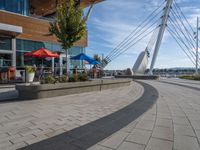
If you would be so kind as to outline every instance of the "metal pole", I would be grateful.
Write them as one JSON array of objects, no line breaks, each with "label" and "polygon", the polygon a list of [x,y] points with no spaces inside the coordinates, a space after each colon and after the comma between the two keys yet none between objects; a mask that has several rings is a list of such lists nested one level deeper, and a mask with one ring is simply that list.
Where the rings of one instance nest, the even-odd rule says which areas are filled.
[{"label": "metal pole", "polygon": [[153,56],[150,68],[150,72],[151,76],[153,74],[153,70],[157,57],[159,49],[161,45],[162,40],[164,35],[165,29],[166,28],[169,15],[171,7],[172,7],[173,1],[174,0],[167,0],[167,3],[164,11],[164,15],[162,17],[162,21],[161,23],[159,32],[155,47]]},{"label": "metal pole", "polygon": [[196,39],[196,74],[198,74],[198,65],[199,59],[198,61],[199,57],[198,51],[199,47],[199,42],[198,44],[199,40],[199,36],[198,38],[199,34],[199,19],[197,16],[197,26]]}]

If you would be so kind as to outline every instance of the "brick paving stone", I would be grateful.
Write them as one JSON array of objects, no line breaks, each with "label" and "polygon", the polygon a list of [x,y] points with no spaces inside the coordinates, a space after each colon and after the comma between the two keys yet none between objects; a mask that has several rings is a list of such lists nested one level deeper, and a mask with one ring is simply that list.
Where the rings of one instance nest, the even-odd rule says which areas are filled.
[{"label": "brick paving stone", "polygon": [[178,125],[174,125],[174,134],[175,136],[178,135],[193,136],[195,137],[195,134],[191,126]]},{"label": "brick paving stone", "polygon": [[48,138],[49,137],[45,135],[41,135],[39,136],[38,136],[34,138],[28,139],[30,140],[25,140],[25,144],[26,143],[29,145],[43,140]]},{"label": "brick paving stone", "polygon": [[134,129],[131,133],[132,134],[128,134],[130,135],[126,138],[126,141],[132,142],[140,144],[142,144],[146,145],[148,142],[152,133],[151,131],[142,130],[138,129]]},{"label": "brick paving stone", "polygon": [[100,145],[97,145],[93,146],[87,150],[114,150],[110,148],[108,148]]},{"label": "brick paving stone", "polygon": [[156,123],[155,125],[158,126],[170,128],[172,128],[173,124],[172,126],[172,120],[170,119],[165,119],[157,118]]},{"label": "brick paving stone", "polygon": [[185,126],[189,125],[190,125],[190,124],[187,118],[185,116],[183,117],[173,117],[173,123],[179,125],[187,125]]},{"label": "brick paving stone", "polygon": [[94,92],[79,94],[49,98],[41,99],[33,101],[25,101],[5,103],[0,103],[0,122],[0,136],[5,136],[8,132],[8,137],[3,141],[7,141],[11,140],[14,144],[28,140],[29,145],[34,137],[36,142],[37,136],[49,138],[81,126],[110,114],[128,105],[138,99],[143,93],[143,87],[139,84],[134,82],[130,87],[125,87],[107,90],[100,92]]},{"label": "brick paving stone", "polygon": [[27,146],[28,144],[24,142],[19,142],[21,143],[14,144],[8,147],[6,147],[2,150],[16,150],[23,147]]},{"label": "brick paving stone", "polygon": [[105,139],[107,140],[100,143],[98,144],[109,148],[115,149],[123,142],[128,135],[128,133],[124,132],[120,132],[122,131],[118,132],[110,137],[111,138]]},{"label": "brick paving stone", "polygon": [[144,150],[145,146],[144,145],[140,145],[135,143],[127,142],[123,142],[117,150]]},{"label": "brick paving stone", "polygon": [[[158,89],[160,96],[155,106],[140,117],[137,120],[133,121],[138,123],[132,127],[134,128],[129,128],[129,126],[123,128],[120,132],[126,132],[129,134],[125,140],[122,143],[118,149],[123,150],[143,149],[144,147],[135,147],[135,144],[143,144],[145,147],[145,150],[193,150],[200,149],[199,145],[200,137],[200,100],[199,102],[200,93],[195,89],[190,89],[183,87],[152,81],[143,81],[152,85]],[[103,140],[106,141],[107,139]]]},{"label": "brick paving stone", "polygon": [[173,128],[160,127],[156,126],[153,131],[152,137],[158,138],[161,139],[173,141]]},{"label": "brick paving stone", "polygon": [[12,144],[10,141],[3,141],[5,142],[0,142],[0,150],[2,149],[2,150],[13,145]]},{"label": "brick paving stone", "polygon": [[10,141],[15,144],[26,141],[26,140],[30,140],[35,138],[35,136],[33,135],[29,135],[25,136],[18,138],[11,139]]},{"label": "brick paving stone", "polygon": [[185,136],[175,136],[174,143],[174,149],[179,150],[199,150],[200,148],[196,138],[195,137]]},{"label": "brick paving stone", "polygon": [[138,122],[137,121],[133,121],[133,122],[128,125],[128,126],[125,127],[120,131],[124,132],[131,133],[132,131],[136,126]]},{"label": "brick paving stone", "polygon": [[136,128],[140,129],[149,130],[153,130],[154,125],[155,121],[147,120],[141,120],[136,126]]},{"label": "brick paving stone", "polygon": [[[25,102],[0,104],[0,118],[4,118],[0,122],[0,135],[4,136],[8,133],[9,136],[5,138],[6,140],[0,142],[5,142],[3,147],[9,148],[25,141],[30,144],[53,136],[70,130],[110,114],[128,105],[140,97],[143,92],[143,88],[139,84],[135,83],[136,85],[131,88],[122,88],[100,92],[94,94],[93,92],[68,96],[57,97],[53,99],[49,98],[48,99]],[[109,150],[113,149],[126,150],[132,149],[161,150],[183,150],[181,149],[193,150],[200,149],[199,145],[200,137],[200,103],[199,99],[200,95],[199,91],[195,87],[195,83],[191,86],[195,88],[190,88],[190,81],[188,81],[187,86],[188,87],[154,81],[144,81],[144,82],[154,86],[159,92],[159,98],[154,106],[136,120],[120,130],[108,138],[105,139],[96,145],[90,148],[90,150]],[[24,133],[28,133],[36,129],[40,129],[40,132],[31,134],[34,137],[31,137],[19,135],[19,132]],[[20,136],[18,142],[16,135]],[[33,118],[27,120],[28,116]],[[5,146],[8,141],[9,146]],[[18,119],[17,118],[21,119],[21,123]],[[49,137],[44,136],[49,134]],[[59,147],[64,145],[62,143]]]},{"label": "brick paving stone", "polygon": [[173,142],[165,140],[158,139],[154,138],[151,138],[146,148],[144,149],[147,150],[172,150],[173,144]]}]

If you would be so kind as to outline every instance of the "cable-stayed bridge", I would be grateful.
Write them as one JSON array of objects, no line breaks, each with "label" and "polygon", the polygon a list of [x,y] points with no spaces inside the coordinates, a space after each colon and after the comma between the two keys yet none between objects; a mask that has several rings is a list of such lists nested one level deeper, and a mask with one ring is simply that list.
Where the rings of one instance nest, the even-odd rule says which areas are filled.
[{"label": "cable-stayed bridge", "polygon": [[151,35],[150,41],[147,45],[146,49],[142,52],[140,54],[135,63],[133,67],[133,72],[136,74],[143,74],[147,68],[149,59],[152,53],[152,58],[150,66],[150,73],[151,75],[153,70],[162,41],[165,31],[168,31],[175,41],[191,62],[196,68],[196,72],[198,72],[199,61],[199,55],[198,48],[199,48],[198,41],[199,43],[198,34],[199,29],[197,20],[197,30],[194,30],[193,28],[184,14],[176,0],[166,0],[161,2],[161,4],[142,22],[121,42],[103,59],[102,63],[102,67],[105,67],[115,59],[121,55],[128,50],[132,48],[141,41],[148,36]]}]

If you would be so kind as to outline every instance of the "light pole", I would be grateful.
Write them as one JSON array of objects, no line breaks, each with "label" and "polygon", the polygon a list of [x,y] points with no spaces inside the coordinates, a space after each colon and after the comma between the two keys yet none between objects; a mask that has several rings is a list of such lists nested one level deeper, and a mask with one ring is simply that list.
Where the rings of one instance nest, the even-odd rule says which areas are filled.
[{"label": "light pole", "polygon": [[198,70],[199,56],[199,29],[200,31],[199,24],[199,19],[197,16],[197,30],[195,34],[196,36],[195,35],[196,43],[196,74],[198,74]]}]

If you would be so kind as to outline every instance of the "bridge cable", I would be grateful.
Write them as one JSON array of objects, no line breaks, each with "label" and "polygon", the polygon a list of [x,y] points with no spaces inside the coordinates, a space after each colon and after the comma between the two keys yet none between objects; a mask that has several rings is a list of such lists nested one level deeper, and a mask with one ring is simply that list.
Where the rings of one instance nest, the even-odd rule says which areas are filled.
[{"label": "bridge cable", "polygon": [[113,59],[115,59],[120,55],[129,49],[142,40],[147,36],[153,32],[154,30],[155,32],[155,29],[159,28],[157,27],[155,28],[154,29],[150,31],[139,39],[134,43],[132,44],[128,47],[116,55]]},{"label": "bridge cable", "polygon": [[174,39],[178,45],[179,45],[183,52],[187,55],[191,62],[195,65],[195,63],[191,58],[183,47],[176,38],[178,38],[173,34],[172,30],[171,32],[169,28],[167,28],[167,29],[170,34]]},{"label": "bridge cable", "polygon": [[175,7],[177,7],[182,15],[185,21],[186,21],[190,28],[193,33],[195,32],[193,28],[184,14],[180,7],[176,1],[177,0],[174,0]]},{"label": "bridge cable", "polygon": [[[111,51],[107,57],[109,58],[110,57],[114,54],[121,50],[120,48],[122,48],[128,44],[131,43],[131,39],[133,42],[133,38],[134,39],[143,33],[147,31],[145,30],[144,29],[147,28],[147,29],[150,28],[152,25],[153,24],[149,25],[149,22],[148,22],[145,24],[141,27],[139,27],[143,29],[140,29],[141,30],[136,29],[139,30],[137,32],[134,32],[128,36],[130,37],[125,39],[127,40],[125,40],[118,45],[120,46],[118,46],[112,51]],[[160,13],[161,11],[160,12],[153,17],[154,18],[149,18],[151,21],[157,17]],[[156,22],[158,21],[157,19]]]},{"label": "bridge cable", "polygon": [[[121,47],[127,50],[128,50],[127,47],[131,48],[132,46],[129,45],[133,45],[131,44],[136,41],[134,40],[136,40],[144,34],[145,34],[145,32],[149,31],[156,23],[157,25],[157,22],[161,19],[156,20],[154,23],[152,23],[150,27],[146,29],[132,40],[132,41],[128,42],[127,45],[126,45],[123,47]],[[120,49],[119,48],[120,51],[117,52],[113,54],[110,58],[111,59],[116,58],[117,55],[118,57],[119,52],[121,55],[121,51],[120,53],[121,50],[124,51],[125,50]],[[136,44],[133,44],[134,45]]]},{"label": "bridge cable", "polygon": [[[190,54],[193,59],[195,60],[195,57],[190,50],[190,46],[189,48],[188,46],[182,38],[178,31],[177,31],[176,27],[174,27],[174,31],[176,34],[178,38],[179,36],[179,40],[183,43],[181,44],[184,44],[187,49],[187,50]],[[170,28],[169,25],[168,28]],[[169,21],[170,23],[170,20]]]},{"label": "bridge cable", "polygon": [[170,17],[171,20],[176,27],[177,27],[184,37],[189,45],[194,49],[195,49],[195,46],[193,42],[195,41],[193,40],[192,42],[191,39],[188,37],[191,37],[187,35],[189,34],[184,32],[186,32],[186,29],[185,28],[183,29],[180,24],[181,21],[177,19],[175,15],[173,14],[175,13],[172,13],[172,17]]},{"label": "bridge cable", "polygon": [[138,29],[143,28],[147,25],[148,25],[148,21],[151,20],[155,19],[155,16],[156,18],[159,13],[160,15],[160,12],[158,12],[158,13],[154,15],[154,13],[156,13],[162,6],[165,2],[164,2],[156,9],[147,17],[146,18],[141,24],[128,35],[122,42],[117,45],[119,46],[116,46],[116,48],[114,48],[114,50],[118,48],[117,47],[118,47],[122,45],[126,40],[130,39],[133,34],[135,35],[136,33],[137,35]]},{"label": "bridge cable", "polygon": [[[185,24],[182,20],[183,16],[182,18],[181,15],[179,11],[178,10],[177,6],[175,5],[174,4],[175,8],[174,6],[175,10],[172,10],[179,19],[179,20],[183,26],[185,30],[189,36],[188,36],[191,42],[197,42],[195,41],[193,36],[187,28]],[[193,30],[192,32],[194,33]],[[190,25],[189,24],[189,26],[190,26]],[[194,47],[195,47],[195,46],[194,45]]]},{"label": "bridge cable", "polygon": [[[178,25],[176,25],[174,23],[172,23],[173,20],[169,19],[169,21],[175,30],[176,30],[177,34],[179,34],[181,38],[181,35],[183,35],[185,38],[188,44],[189,43],[189,45],[188,45],[185,43],[185,40],[182,39],[182,41],[184,41],[185,45],[187,45],[187,47],[190,54],[192,55],[192,57],[194,57],[195,58],[195,55],[193,55],[192,51],[191,51],[191,49],[194,49],[193,45],[192,48],[191,48],[191,43],[189,43],[189,41],[187,40],[187,38],[183,32]],[[178,31],[178,30],[180,30]],[[181,31],[179,32],[179,31]]]},{"label": "bridge cable", "polygon": [[[155,10],[145,19],[145,21],[140,24],[135,30],[131,32],[132,33],[128,35],[130,36],[127,36],[114,50],[116,51],[113,52],[113,51],[109,53],[109,55],[104,59],[108,59],[109,61],[109,57],[112,56],[112,53],[117,53],[115,52],[120,50],[118,50],[118,49],[125,45],[127,42],[131,40],[132,37],[131,37],[134,33],[134,37],[137,30],[137,35],[139,33],[138,30],[138,29],[143,28],[146,26],[146,21],[148,23],[149,20],[155,19],[158,14],[160,14],[160,10],[155,16],[151,17],[155,12],[161,8],[161,6],[166,2],[163,3]],[[140,29],[139,31],[141,31]],[[128,41],[127,40],[128,38]]]},{"label": "bridge cable", "polygon": [[186,53],[187,47],[185,51],[185,49],[181,44],[180,42],[182,42],[180,39],[180,38],[172,29],[168,27],[167,29],[172,37],[173,37],[176,42],[180,47],[183,51],[188,57],[195,66],[195,63],[193,59],[192,59],[190,55],[188,55],[187,51]]}]

